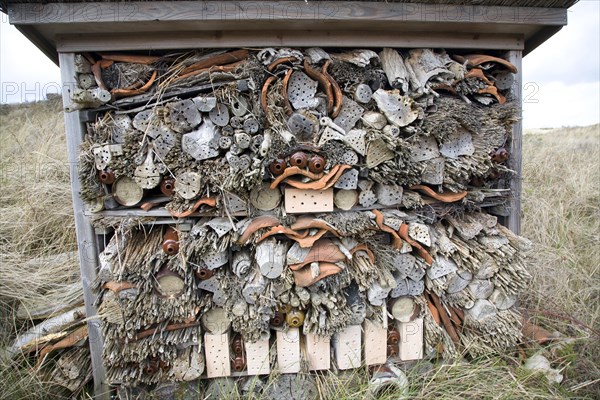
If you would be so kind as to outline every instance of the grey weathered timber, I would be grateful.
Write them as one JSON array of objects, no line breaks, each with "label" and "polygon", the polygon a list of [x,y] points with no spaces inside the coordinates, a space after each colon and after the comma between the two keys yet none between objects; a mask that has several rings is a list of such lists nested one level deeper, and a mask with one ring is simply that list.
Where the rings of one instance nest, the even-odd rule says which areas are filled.
[{"label": "grey weathered timber", "polygon": [[523,85],[522,76],[522,51],[510,51],[506,53],[508,61],[515,65],[518,69],[512,89],[513,99],[518,106],[518,114],[519,120],[514,124],[512,138],[510,153],[509,166],[516,173],[511,182],[511,188],[512,196],[510,204],[510,212],[507,223],[509,229],[520,235],[521,225],[521,202],[522,180],[522,89]]},{"label": "grey weathered timber", "polygon": [[278,46],[295,47],[321,46],[326,47],[357,47],[378,46],[400,48],[452,48],[456,49],[521,50],[525,47],[522,36],[515,34],[503,34],[428,32],[406,32],[399,30],[395,32],[388,31],[380,32],[361,31],[361,35],[356,35],[356,31],[298,31],[284,30],[236,31],[205,31],[162,33],[133,33],[125,35],[114,34],[74,35],[65,35],[57,38],[57,49],[64,52],[97,51],[148,50],[148,43],[152,43],[152,48],[163,49],[201,48],[260,47]]},{"label": "grey weathered timber", "polygon": [[[78,241],[78,250],[86,313],[88,320],[89,341],[94,382],[95,399],[109,399],[109,390],[105,380],[105,372],[102,360],[103,339],[101,334],[99,321],[93,318],[98,314],[94,304],[95,296],[91,288],[97,274],[97,247],[95,232],[89,220],[84,214],[84,205],[79,195],[80,191],[80,184],[77,171],[79,148],[83,138],[84,130],[79,118],[78,112],[65,113],[65,125],[68,156],[76,233]],[[74,54],[64,54],[59,54],[63,92],[63,104],[66,109],[70,104],[70,94],[75,85]]]},{"label": "grey weathered timber", "polygon": [[403,3],[399,2],[307,1],[253,1],[99,2],[33,4],[29,3],[8,4],[9,21],[53,59],[58,47],[58,52],[93,51],[149,50],[147,43],[153,43],[150,49],[173,49],[209,47],[270,46],[327,46],[350,47],[373,45],[384,47],[431,47],[521,50],[526,54],[567,24],[567,8],[520,7]]},{"label": "grey weathered timber", "polygon": [[562,25],[566,24],[566,10],[559,8],[503,7],[499,6],[462,5],[344,1],[344,2],[294,0],[294,1],[229,2],[225,1],[127,2],[27,4],[11,4],[7,10],[12,24],[47,24],[66,23],[99,24],[117,22],[172,22],[201,21],[207,25],[206,29],[212,29],[215,23],[221,26],[235,24],[245,20],[258,24],[262,21],[282,21],[295,25],[306,23],[313,25],[319,22],[331,22],[335,21],[404,22],[468,23],[525,24]]}]

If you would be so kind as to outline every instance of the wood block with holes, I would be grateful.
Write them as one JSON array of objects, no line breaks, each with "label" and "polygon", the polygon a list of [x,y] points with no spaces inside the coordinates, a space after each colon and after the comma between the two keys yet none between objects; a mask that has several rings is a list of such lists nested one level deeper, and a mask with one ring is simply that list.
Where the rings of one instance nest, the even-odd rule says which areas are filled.
[{"label": "wood block with holes", "polygon": [[298,373],[300,370],[300,332],[298,328],[291,328],[286,332],[277,331],[276,337],[277,349],[277,360],[278,368],[280,373]]},{"label": "wood block with holes", "polygon": [[334,335],[333,344],[338,369],[343,370],[361,367],[362,357],[361,338],[362,332],[361,325],[349,325],[343,330]]},{"label": "wood block with holes", "polygon": [[399,354],[400,359],[404,361],[413,360],[418,360],[423,358],[423,336],[424,338],[423,322],[423,318],[418,318],[410,322],[397,322],[397,328],[400,333]]},{"label": "wood block with holes", "polygon": [[306,352],[309,366],[309,370],[313,371],[316,370],[328,370],[330,367],[330,338],[309,333],[305,337]]},{"label": "wood block with holes", "polygon": [[333,212],[334,201],[333,198],[334,193],[333,189],[319,190],[309,190],[290,188],[285,188],[285,208],[286,212],[291,214],[298,213]]},{"label": "wood block with holes", "polygon": [[229,342],[229,337],[228,333],[215,335],[206,333],[204,338],[205,350],[205,357],[207,377],[209,378],[230,376],[231,373]]},{"label": "wood block with holes", "polygon": [[247,371],[248,375],[264,375],[270,373],[269,340],[260,340],[254,343],[246,342],[244,343],[245,347],[247,367]]},{"label": "wood block with holes", "polygon": [[365,365],[376,365],[385,363],[387,359],[387,350],[386,346],[387,342],[387,329],[383,324],[366,319],[363,324],[364,359]]}]

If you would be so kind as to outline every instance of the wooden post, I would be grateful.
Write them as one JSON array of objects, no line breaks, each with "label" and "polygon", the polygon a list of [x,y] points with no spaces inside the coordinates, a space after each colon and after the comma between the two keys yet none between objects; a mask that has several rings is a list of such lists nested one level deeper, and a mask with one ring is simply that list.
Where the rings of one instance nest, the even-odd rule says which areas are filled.
[{"label": "wooden post", "polygon": [[[102,360],[103,339],[101,333],[99,320],[93,318],[98,314],[94,304],[95,296],[90,286],[95,281],[97,274],[98,263],[95,232],[89,220],[84,213],[84,205],[79,195],[80,191],[80,184],[77,171],[79,150],[85,130],[79,118],[79,111],[64,114],[65,120],[66,137],[75,223],[77,239],[79,244],[78,249],[86,313],[88,320],[89,341],[94,385],[95,399],[108,399],[110,394],[106,380],[105,371]],[[70,105],[70,96],[75,86],[74,53],[59,53],[59,59],[63,92],[63,105],[66,109]]]},{"label": "wooden post", "polygon": [[509,209],[510,213],[508,217],[507,224],[508,228],[517,234],[520,234],[521,226],[521,202],[522,180],[522,98],[522,75],[522,51],[518,50],[507,51],[507,57],[508,61],[515,65],[518,70],[511,90],[512,94],[512,100],[517,103],[518,111],[517,115],[519,119],[515,124],[513,128],[512,138],[510,152],[509,167],[516,172],[516,176],[512,179],[510,187],[512,196]]}]

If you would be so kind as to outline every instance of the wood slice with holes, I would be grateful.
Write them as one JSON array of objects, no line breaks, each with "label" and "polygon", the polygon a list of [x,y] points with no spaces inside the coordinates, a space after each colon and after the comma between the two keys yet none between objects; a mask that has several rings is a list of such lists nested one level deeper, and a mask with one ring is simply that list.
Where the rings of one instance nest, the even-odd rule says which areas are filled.
[{"label": "wood slice with holes", "polygon": [[161,178],[158,169],[154,164],[152,151],[148,151],[146,158],[143,164],[137,167],[134,172],[134,179],[139,186],[143,189],[151,189],[157,187],[160,183]]},{"label": "wood slice with holes", "polygon": [[227,333],[217,335],[206,333],[204,337],[206,372],[208,378],[221,377],[226,377],[231,375],[230,351],[229,338],[229,334]]},{"label": "wood slice with holes", "polygon": [[231,325],[227,312],[223,308],[217,307],[213,307],[208,311],[202,314],[201,321],[203,328],[209,333],[214,335],[218,335],[226,333],[229,329]]},{"label": "wood slice with holes", "polygon": [[279,331],[276,332],[277,362],[279,372],[284,374],[293,373],[298,373],[301,367],[300,360],[301,362],[300,351],[300,332],[298,328],[289,328],[287,332]]},{"label": "wood slice with holes", "polygon": [[384,364],[387,359],[387,350],[385,345],[387,341],[387,328],[382,324],[378,322],[366,319],[363,323],[364,360],[364,364],[368,366],[373,365]]},{"label": "wood slice with holes", "polygon": [[262,339],[252,343],[247,341],[244,342],[245,350],[246,354],[247,370],[248,375],[263,375],[270,374],[270,356],[269,351],[270,347],[268,338],[266,339]]},{"label": "wood slice with holes", "polygon": [[290,188],[285,188],[285,208],[286,212],[291,214],[323,212],[332,212],[334,204],[333,197],[334,192],[333,189],[319,190],[309,190]]},{"label": "wood slice with holes", "polygon": [[330,338],[328,337],[316,335],[308,332],[305,336],[305,344],[306,356],[308,363],[308,367],[310,371],[321,370],[328,370],[330,367]]},{"label": "wood slice with holes", "polygon": [[361,325],[350,325],[334,335],[333,342],[333,346],[337,365],[339,370],[358,368],[361,366],[362,360],[361,351],[362,353],[361,340],[362,330]]},{"label": "wood slice with holes", "polygon": [[201,188],[201,182],[200,175],[195,172],[185,172],[177,176],[175,183],[175,191],[178,195],[187,200],[193,199],[198,196]]}]

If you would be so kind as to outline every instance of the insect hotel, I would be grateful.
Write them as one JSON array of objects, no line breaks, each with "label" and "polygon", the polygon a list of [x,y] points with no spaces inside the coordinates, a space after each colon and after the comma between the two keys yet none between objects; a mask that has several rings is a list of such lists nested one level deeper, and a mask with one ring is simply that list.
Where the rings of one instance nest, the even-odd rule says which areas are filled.
[{"label": "insect hotel", "polygon": [[95,387],[99,398],[112,390],[123,399],[149,392],[197,391],[218,399],[228,389],[250,396],[278,399],[318,397],[314,378],[324,371],[369,370],[375,391],[399,382],[398,363],[460,354],[470,357],[513,349],[522,338],[525,322],[514,306],[531,278],[523,264],[528,242],[519,235],[521,142],[521,58],[564,26],[571,1],[497,0],[482,2],[463,0],[429,1],[411,2],[272,1],[136,2],[8,2],[9,20],[61,67],[74,205]]}]

